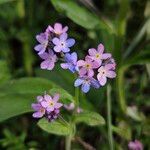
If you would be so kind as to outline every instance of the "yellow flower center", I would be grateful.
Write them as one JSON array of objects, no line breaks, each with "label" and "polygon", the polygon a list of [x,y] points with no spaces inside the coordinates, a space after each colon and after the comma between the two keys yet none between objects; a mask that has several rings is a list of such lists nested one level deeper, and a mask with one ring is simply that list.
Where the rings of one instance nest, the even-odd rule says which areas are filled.
[{"label": "yellow flower center", "polygon": [[92,68],[91,67],[91,65],[90,64],[86,64],[85,68],[86,67],[88,69]]},{"label": "yellow flower center", "polygon": [[100,54],[96,54],[96,58],[100,58]]},{"label": "yellow flower center", "polygon": [[53,106],[55,104],[51,101],[49,104],[49,106]]}]

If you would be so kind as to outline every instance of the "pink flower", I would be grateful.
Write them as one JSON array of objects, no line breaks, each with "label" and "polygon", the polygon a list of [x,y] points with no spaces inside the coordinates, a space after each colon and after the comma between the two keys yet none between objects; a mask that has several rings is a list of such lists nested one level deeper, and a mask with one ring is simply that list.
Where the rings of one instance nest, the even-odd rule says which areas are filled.
[{"label": "pink flower", "polygon": [[143,150],[143,146],[141,142],[137,140],[133,141],[130,141],[128,145],[129,150]]},{"label": "pink flower", "polygon": [[82,76],[87,75],[87,76],[91,77],[95,74],[94,73],[93,69],[95,69],[99,67],[99,64],[97,62],[93,62],[93,60],[88,57],[87,58],[86,56],[85,61],[83,60],[79,60],[77,63],[78,68],[79,66],[79,74],[82,78]]},{"label": "pink flower", "polygon": [[47,54],[47,52],[42,53],[44,54],[38,55],[45,61],[42,62],[40,66],[41,66],[41,70],[42,69],[52,70],[54,68],[55,64],[56,60],[57,62],[57,57],[52,50],[49,50]]},{"label": "pink flower", "polygon": [[47,110],[45,111],[51,112],[55,110],[56,109],[60,109],[58,108],[62,107],[62,103],[60,103],[58,102],[59,98],[59,94],[55,94],[53,98],[49,95],[47,94],[45,95],[44,96],[44,101],[41,102],[42,107],[43,107]]},{"label": "pink flower", "polygon": [[50,32],[49,31],[58,35],[62,35],[60,34],[67,32],[68,28],[66,25],[63,29],[62,24],[58,23],[55,23],[54,25],[54,29],[53,27],[49,25],[46,31],[46,32]]},{"label": "pink flower", "polygon": [[94,48],[89,49],[89,51],[88,51],[90,56],[89,57],[93,60],[99,63],[99,67],[102,63],[102,60],[105,60],[111,57],[111,54],[109,53],[104,53],[104,46],[101,44],[99,44],[97,50]]},{"label": "pink flower", "polygon": [[111,64],[106,64],[108,65],[102,66],[98,69],[99,74],[98,72],[97,78],[100,84],[100,85],[104,86],[106,84],[107,80],[107,78],[115,78],[116,77],[116,73],[113,71],[112,66]]}]

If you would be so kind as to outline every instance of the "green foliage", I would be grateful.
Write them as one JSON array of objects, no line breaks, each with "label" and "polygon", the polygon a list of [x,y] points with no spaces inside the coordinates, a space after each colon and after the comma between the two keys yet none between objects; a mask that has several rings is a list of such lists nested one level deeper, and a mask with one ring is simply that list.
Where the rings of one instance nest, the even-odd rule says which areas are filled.
[{"label": "green foliage", "polygon": [[95,112],[89,111],[91,112],[85,111],[84,112],[77,115],[76,114],[74,119],[76,123],[84,123],[90,126],[94,126],[103,125],[105,124],[105,121],[103,117],[97,113]]},{"label": "green foliage", "polygon": [[[71,19],[73,21],[78,24],[87,29],[95,29],[95,27],[98,27],[102,29],[106,29],[110,31],[112,31],[112,30],[109,24],[103,19],[102,18],[100,19],[94,14],[90,12],[83,7],[79,6],[75,1],[71,0],[51,0],[52,3],[57,10],[61,12],[65,13],[65,15]],[[75,10],[77,11],[74,11]]]},{"label": "green foliage", "polygon": [[70,125],[65,123],[65,122],[60,121],[60,120],[49,123],[51,122],[49,122],[45,119],[41,119],[38,123],[38,126],[45,131],[49,133],[63,136],[70,135],[72,132],[72,130]]},{"label": "green foliage", "polygon": [[4,83],[9,80],[11,76],[9,70],[7,62],[3,60],[1,60],[0,63],[0,85]]},{"label": "green foliage", "polygon": [[8,83],[7,83],[0,87],[0,103],[1,101],[0,110],[0,122],[12,117],[25,113],[30,112],[32,111],[31,107],[31,103],[35,102],[36,100],[36,96],[41,94],[55,86],[55,84],[45,79],[39,78],[21,78],[23,79],[14,80]]}]

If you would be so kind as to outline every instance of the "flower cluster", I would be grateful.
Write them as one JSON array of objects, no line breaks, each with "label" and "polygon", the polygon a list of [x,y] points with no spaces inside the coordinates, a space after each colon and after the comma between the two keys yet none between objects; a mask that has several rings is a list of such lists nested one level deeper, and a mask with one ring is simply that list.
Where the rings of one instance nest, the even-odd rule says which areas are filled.
[{"label": "flower cluster", "polygon": [[39,44],[34,47],[35,51],[37,51],[39,56],[40,56],[42,60],[43,58],[43,62],[41,64],[41,69],[44,69],[51,70],[54,68],[55,64],[61,56],[64,56],[64,54],[69,52],[71,47],[75,44],[75,40],[72,38],[68,38],[68,33],[67,35],[68,28],[67,26],[63,27],[62,26],[60,23],[55,23],[53,27],[49,25],[45,31],[44,33],[40,33],[40,34],[36,36],[36,38],[39,43]]},{"label": "flower cluster", "polygon": [[134,141],[130,141],[128,145],[129,150],[143,150],[143,145],[140,141],[136,140]]},{"label": "flower cluster", "polygon": [[62,103],[58,102],[59,98],[59,94],[55,94],[53,97],[47,94],[42,95],[44,96],[38,96],[37,99],[37,103],[33,103],[32,105],[32,109],[33,108],[35,112],[33,113],[33,117],[36,118],[40,118],[44,117],[48,119],[49,121],[53,121],[53,120],[57,119],[60,112],[60,108],[64,105]]},{"label": "flower cluster", "polygon": [[59,60],[64,61],[59,65],[64,69],[69,69],[72,73],[76,73],[79,77],[75,80],[74,85],[76,87],[81,86],[81,90],[85,93],[87,93],[90,89],[90,87],[93,87],[97,89],[106,84],[108,78],[112,79],[116,77],[116,75],[115,70],[116,66],[115,62],[110,53],[104,53],[104,48],[103,44],[99,44],[97,49],[93,48],[88,49],[88,54],[85,58],[84,60],[78,60],[77,54],[76,52],[68,53],[70,52],[70,48],[75,44],[75,40],[71,38],[68,38],[68,34],[65,32],[69,31],[67,26],[63,28],[61,24],[59,23],[54,23],[54,28],[49,25],[45,32],[40,34],[36,36],[37,41],[41,44],[36,45],[34,50],[38,51],[39,56],[44,60],[41,64],[41,68],[43,69],[52,70],[54,67],[56,62]]},{"label": "flower cluster", "polygon": [[79,60],[77,61],[78,73],[79,77],[76,79],[75,84],[74,82],[75,87],[81,86],[82,91],[85,93],[87,93],[90,89],[91,86],[95,88],[100,88],[98,87],[103,86],[106,84],[107,80],[107,78],[115,78],[116,76],[115,69],[116,65],[115,62],[110,53],[104,53],[104,46],[101,44],[99,44],[97,49],[93,48],[92,48],[88,50],[89,56],[88,54],[85,58],[85,60]]},{"label": "flower cluster", "polygon": [[[83,112],[83,109],[79,107],[75,108],[75,104],[73,102],[67,105],[67,104],[64,105],[64,107],[66,110],[71,111],[75,110],[77,113],[80,113]],[[75,109],[76,109],[76,110]]]}]

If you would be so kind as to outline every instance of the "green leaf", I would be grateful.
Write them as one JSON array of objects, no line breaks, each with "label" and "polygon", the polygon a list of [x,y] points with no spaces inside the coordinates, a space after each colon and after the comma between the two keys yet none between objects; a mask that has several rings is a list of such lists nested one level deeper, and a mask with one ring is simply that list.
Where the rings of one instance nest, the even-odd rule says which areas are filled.
[{"label": "green leaf", "polygon": [[88,29],[95,29],[95,27],[100,27],[102,29],[106,29],[110,32],[112,32],[112,30],[110,26],[111,26],[106,20],[98,18],[99,17],[90,12],[86,9],[85,8],[80,6],[73,0],[51,0],[51,1],[54,6],[59,12],[67,14],[66,15],[66,16],[79,25],[80,25],[85,28]]},{"label": "green leaf", "polygon": [[[66,70],[65,72],[62,68],[61,69],[59,65],[56,65],[55,69],[51,72],[50,72],[46,70],[37,69],[36,71],[36,75],[40,77],[48,79],[52,81],[63,88],[64,89],[68,91],[70,92],[68,93],[74,94],[74,88],[73,84],[75,79],[74,78],[73,74],[70,74],[70,71]],[[62,75],[59,75],[60,74]]]},{"label": "green leaf", "polygon": [[16,0],[0,0],[0,4],[4,4],[3,3],[15,1]]},{"label": "green leaf", "polygon": [[32,110],[31,107],[31,103],[35,102],[37,100],[35,100],[37,95],[40,95],[44,93],[44,91],[48,91],[49,90],[55,86],[56,85],[48,80],[40,78],[21,78],[23,79],[14,80],[0,87],[0,104],[1,102],[0,109],[0,122],[1,122],[7,119],[24,113],[33,111]]},{"label": "green leaf", "polygon": [[75,119],[74,117],[76,123],[84,123],[90,126],[104,125],[105,123],[105,121],[103,117],[97,113],[95,112],[87,112],[89,111],[85,112],[75,115]]},{"label": "green leaf", "polygon": [[112,126],[112,128],[113,132],[114,132],[123,138],[127,140],[131,140],[131,132],[129,128],[125,127],[124,128],[122,127],[123,128],[119,127]]},{"label": "green leaf", "polygon": [[74,100],[73,96],[69,94],[66,90],[59,88],[52,88],[50,91],[50,92],[52,95],[56,93],[59,93],[60,95],[60,101],[62,101],[64,103],[69,103],[74,102]]},{"label": "green leaf", "polygon": [[14,80],[13,80],[0,87],[0,97],[1,95],[12,94],[36,94],[34,93],[39,94],[43,94],[45,90],[46,91],[49,90],[54,87],[56,87],[56,85],[52,82],[48,80],[41,78],[20,78],[22,79]]},{"label": "green leaf", "polygon": [[66,136],[71,134],[72,133],[71,126],[70,128],[69,124],[67,124],[63,123],[58,120],[53,122],[49,122],[45,119],[41,119],[38,123],[38,126],[45,131],[52,134],[61,135]]},{"label": "green leaf", "polygon": [[135,106],[131,106],[133,107],[127,107],[127,115],[136,121],[143,121],[144,119],[144,115],[138,111],[137,107]]},{"label": "green leaf", "polygon": [[32,104],[35,100],[36,95],[26,94],[7,94],[9,95],[1,96],[0,97],[0,104],[1,102],[0,109],[0,122],[1,122],[9,118],[32,111],[31,106],[31,102]]}]

